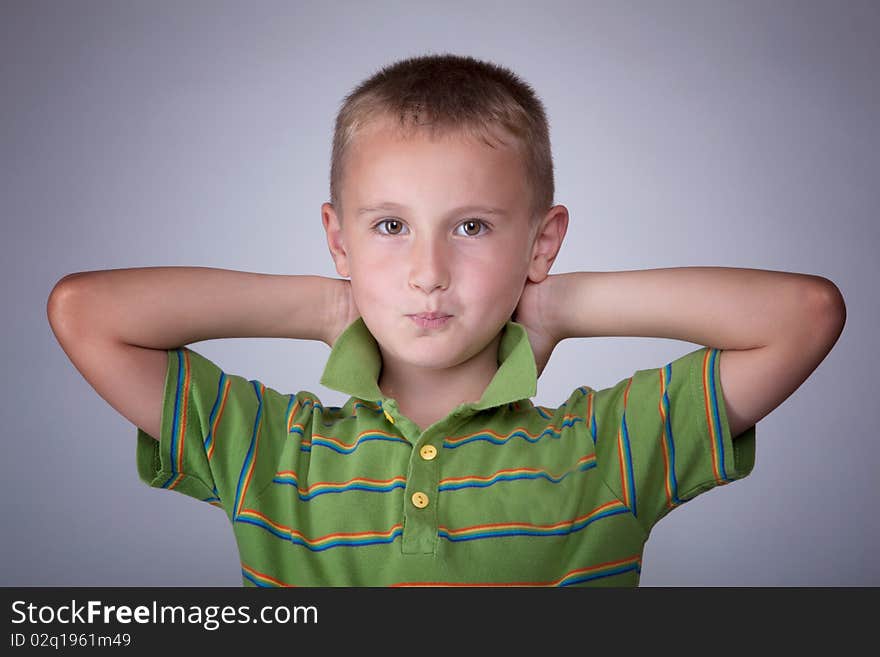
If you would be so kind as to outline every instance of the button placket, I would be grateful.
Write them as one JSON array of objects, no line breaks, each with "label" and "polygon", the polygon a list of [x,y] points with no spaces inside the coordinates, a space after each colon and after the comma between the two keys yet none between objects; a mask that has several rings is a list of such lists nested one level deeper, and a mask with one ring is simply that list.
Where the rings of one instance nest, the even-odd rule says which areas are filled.
[{"label": "button placket", "polygon": [[435,552],[438,535],[437,495],[439,466],[437,456],[439,450],[429,442],[434,436],[436,429],[414,437],[414,448],[411,454],[404,509],[405,519],[402,546],[403,554],[431,554]]},{"label": "button placket", "polygon": [[452,431],[458,430],[465,421],[459,416],[468,415],[466,408],[451,414],[448,422],[442,422],[421,434],[414,436],[413,444],[418,446],[411,454],[404,507],[405,521],[401,550],[403,554],[436,554],[439,526],[439,479],[440,469],[439,458],[445,438]]}]

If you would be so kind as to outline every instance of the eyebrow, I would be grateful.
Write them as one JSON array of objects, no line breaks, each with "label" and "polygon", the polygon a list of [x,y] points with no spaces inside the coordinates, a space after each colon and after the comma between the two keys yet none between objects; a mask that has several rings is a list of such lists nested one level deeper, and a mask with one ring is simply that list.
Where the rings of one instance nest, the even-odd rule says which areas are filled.
[{"label": "eyebrow", "polygon": [[[479,212],[489,214],[504,215],[508,214],[505,209],[490,206],[474,205],[466,205],[449,210],[448,215],[457,214],[465,212]],[[366,207],[362,207],[357,210],[357,214],[360,215],[370,212],[384,210],[410,210],[407,206],[391,202],[382,202]]]}]

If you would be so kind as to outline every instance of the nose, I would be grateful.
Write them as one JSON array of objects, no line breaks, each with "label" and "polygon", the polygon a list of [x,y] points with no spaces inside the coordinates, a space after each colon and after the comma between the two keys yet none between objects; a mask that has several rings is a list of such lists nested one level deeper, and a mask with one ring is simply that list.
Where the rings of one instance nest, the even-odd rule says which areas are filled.
[{"label": "nose", "polygon": [[410,253],[410,285],[423,291],[428,295],[437,287],[444,289],[449,285],[449,268],[447,247],[442,238],[429,237],[415,240]]}]

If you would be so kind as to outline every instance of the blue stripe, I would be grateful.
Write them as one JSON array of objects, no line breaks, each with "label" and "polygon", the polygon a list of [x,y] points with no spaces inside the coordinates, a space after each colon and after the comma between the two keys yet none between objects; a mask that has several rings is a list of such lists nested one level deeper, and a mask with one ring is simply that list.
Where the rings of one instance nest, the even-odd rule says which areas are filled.
[{"label": "blue stripe", "polygon": [[289,397],[288,403],[285,414],[285,421],[289,421],[291,410],[294,405],[296,401],[295,395],[291,394],[287,396]]},{"label": "blue stripe", "polygon": [[272,587],[267,584],[263,584],[257,580],[242,568],[242,574],[244,578],[252,582],[255,586],[260,587]]},{"label": "blue stripe", "polygon": [[522,479],[527,479],[531,480],[543,478],[555,484],[559,483],[566,477],[576,472],[581,472],[596,467],[596,463],[595,462],[583,464],[576,469],[565,473],[557,479],[553,478],[546,473],[537,473],[513,474],[501,475],[489,481],[461,483],[442,484],[438,487],[438,491],[446,491],[457,490],[471,487],[478,488],[486,488],[502,481],[510,481]]},{"label": "blue stripe", "polygon": [[183,382],[183,357],[181,349],[177,349],[175,352],[178,358],[177,369],[177,383],[171,432],[170,447],[170,466],[171,476],[161,486],[166,489],[173,482],[177,475],[176,462],[176,450],[181,400],[181,394]]},{"label": "blue stripe", "polygon": [[709,380],[710,394],[712,406],[712,412],[714,419],[716,430],[716,444],[719,455],[721,475],[723,480],[728,481],[729,479],[726,471],[723,438],[724,427],[720,419],[717,396],[716,395],[715,370],[715,363],[718,353],[718,349],[710,349],[709,376]]},{"label": "blue stripe", "polygon": [[569,586],[573,584],[580,583],[587,581],[620,574],[634,570],[638,573],[640,573],[640,568],[638,564],[632,564],[628,566],[623,566],[603,573],[579,576],[559,586]]},{"label": "blue stripe", "polygon": [[351,484],[341,488],[335,489],[321,490],[305,495],[299,492],[296,480],[290,481],[274,478],[272,483],[284,484],[297,487],[297,492],[298,496],[301,501],[308,501],[320,495],[328,493],[340,493],[355,490],[361,490],[369,492],[389,492],[397,488],[406,488],[406,482],[393,482],[392,484],[379,487],[375,486],[369,486],[365,484]]},{"label": "blue stripe", "polygon": [[520,529],[501,531],[487,532],[452,538],[448,531],[441,529],[437,532],[439,536],[453,542],[460,542],[474,540],[512,536],[547,536],[566,535],[579,531],[595,521],[618,514],[624,513],[628,513],[629,509],[625,508],[611,509],[580,523],[576,523],[569,528],[556,530],[550,532],[534,530]]},{"label": "blue stripe", "polygon": [[636,484],[633,472],[632,463],[632,459],[628,435],[628,428],[626,420],[626,411],[624,410],[622,421],[622,434],[623,436],[627,462],[627,472],[631,483],[632,503],[631,508],[633,515],[637,517],[637,509]]},{"label": "blue stripe", "polygon": [[552,418],[552,416],[544,412],[540,407],[536,405],[534,408],[540,416],[544,419],[548,419],[548,420]]},{"label": "blue stripe", "polygon": [[251,441],[242,467],[237,485],[235,499],[232,511],[233,515],[233,520],[238,520],[236,514],[239,507],[239,503],[246,474],[249,464],[253,457],[257,432],[262,414],[263,400],[260,394],[259,387],[260,385],[258,381],[250,381],[255,391],[258,402],[258,406],[252,429]]},{"label": "blue stripe", "polygon": [[227,377],[225,373],[221,371],[220,377],[218,383],[218,388],[214,404],[210,413],[208,426],[209,426],[208,434],[204,442],[205,451],[208,451],[213,440],[213,431],[214,421],[219,408],[225,381]]},{"label": "blue stripe", "polygon": [[362,442],[373,440],[380,440],[403,443],[409,445],[408,441],[399,437],[374,434],[368,434],[359,438],[355,445],[348,449],[341,448],[332,442],[313,438],[311,445],[301,445],[301,451],[311,451],[310,446],[317,445],[327,447],[341,454],[350,454],[355,451]]},{"label": "blue stripe", "polygon": [[668,395],[668,391],[672,384],[672,367],[670,362],[666,367],[666,388],[663,395],[663,402],[665,411],[666,423],[666,434],[665,439],[667,443],[670,459],[669,465],[672,482],[672,499],[675,504],[682,504],[677,493],[678,487],[676,475],[675,460],[675,443],[672,430],[670,411],[670,401]]},{"label": "blue stripe", "polygon": [[[498,445],[502,445],[514,437],[518,436],[531,443],[536,443],[546,435],[558,440],[562,434],[550,428],[546,428],[541,434],[534,438],[527,434],[522,430],[517,430],[501,439],[487,433],[476,434],[462,441],[452,444],[448,444],[444,441],[443,447],[449,449],[453,449],[472,442],[482,440]],[[582,417],[573,417],[564,421],[560,428],[564,428],[567,426],[572,426],[579,421],[583,421]]]},{"label": "blue stripe", "polygon": [[350,540],[346,541],[341,539],[316,547],[311,546],[303,540],[290,534],[281,533],[273,527],[260,520],[247,517],[238,517],[237,522],[251,524],[267,531],[277,537],[289,541],[294,544],[303,546],[314,552],[318,552],[337,547],[358,547],[376,544],[385,544],[394,542],[402,533],[402,529],[398,528],[388,537],[382,537],[371,539]]}]

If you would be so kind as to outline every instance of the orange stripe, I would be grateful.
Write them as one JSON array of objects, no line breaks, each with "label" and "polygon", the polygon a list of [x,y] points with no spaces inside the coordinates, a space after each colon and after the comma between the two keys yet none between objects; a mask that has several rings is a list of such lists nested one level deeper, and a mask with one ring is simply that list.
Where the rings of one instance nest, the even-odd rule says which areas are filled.
[{"label": "orange stripe", "polygon": [[667,419],[663,400],[667,387],[667,383],[665,379],[665,368],[659,368],[660,386],[660,392],[658,410],[660,416],[662,428],[660,435],[661,446],[664,462],[664,483],[668,507],[672,507],[672,493],[670,483],[670,463],[669,446],[667,428]]},{"label": "orange stripe", "polygon": [[[239,509],[243,506],[244,501],[246,497],[248,488],[251,481],[257,460],[258,455],[259,441],[261,433],[265,411],[265,385],[260,383],[260,412],[261,410],[260,420],[256,431],[256,435],[254,443],[254,451],[243,488],[241,494]],[[240,509],[239,514],[242,513]]]},{"label": "orange stripe", "polygon": [[704,403],[706,418],[706,423],[709,433],[710,445],[713,461],[713,473],[718,484],[723,483],[721,479],[716,444],[716,439],[711,411],[711,399],[709,387],[709,380],[707,375],[709,368],[709,357],[712,349],[707,347],[704,353],[702,379],[704,398]]},{"label": "orange stripe", "polygon": [[213,455],[216,444],[218,430],[223,413],[225,409],[229,391],[231,386],[231,380],[227,377],[225,380],[223,394],[221,404],[211,430],[212,432],[212,437],[211,446],[207,455],[209,460],[211,460]]},{"label": "orange stripe", "polygon": [[288,584],[278,579],[263,573],[259,572],[243,563],[242,564],[242,568],[253,575],[257,578],[264,581],[268,581],[280,587],[294,587],[295,585]]},{"label": "orange stripe", "polygon": [[298,398],[296,402],[292,408],[288,417],[287,426],[287,431],[289,434],[292,427],[292,421],[295,416],[298,409],[300,405],[300,400]]},{"label": "orange stripe", "polygon": [[176,456],[178,473],[182,472],[183,468],[183,452],[187,421],[187,412],[189,404],[189,393],[191,381],[191,374],[188,350],[183,348],[184,362],[184,388],[182,398],[182,406],[180,426],[178,428],[178,447]]},{"label": "orange stripe", "polygon": [[570,571],[558,579],[544,582],[504,582],[498,583],[494,582],[484,583],[436,582],[406,582],[389,585],[393,587],[419,586],[424,587],[496,587],[541,586],[555,586],[569,577],[576,574],[581,574],[593,571],[599,571],[603,569],[610,569],[616,566],[628,563],[638,563],[640,559],[638,555],[617,560],[601,563],[594,566],[587,567]]}]

